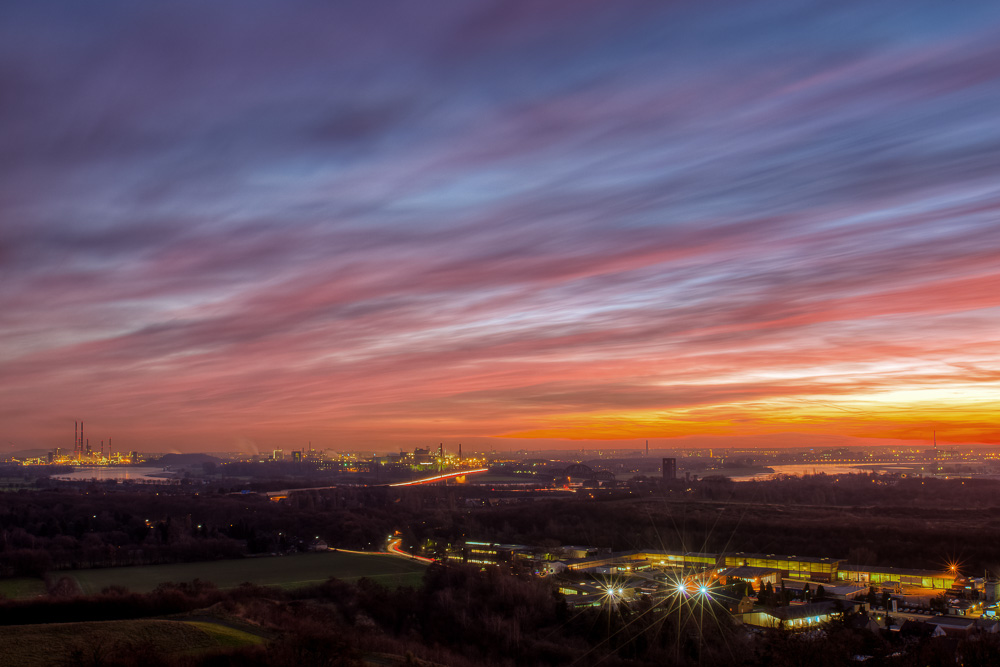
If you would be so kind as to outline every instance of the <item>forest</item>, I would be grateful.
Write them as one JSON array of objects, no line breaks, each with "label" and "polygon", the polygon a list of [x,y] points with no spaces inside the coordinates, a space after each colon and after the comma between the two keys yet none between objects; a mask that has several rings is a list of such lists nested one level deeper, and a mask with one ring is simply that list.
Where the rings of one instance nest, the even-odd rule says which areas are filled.
[{"label": "forest", "polygon": [[67,489],[24,490],[0,495],[0,573],[4,576],[38,576],[52,570],[184,562],[303,550],[319,535],[333,544],[350,549],[378,549],[400,520],[411,520],[362,489],[347,499],[337,492],[297,494],[280,504],[254,494],[192,493],[170,488],[131,489],[105,484],[92,486],[86,491]]},{"label": "forest", "polygon": [[106,621],[111,623],[140,618],[212,619],[263,637],[262,644],[223,648],[195,654],[123,635],[114,641],[82,634],[61,663],[91,667],[274,665],[279,666],[389,664],[451,665],[455,667],[549,665],[675,666],[712,665],[727,667],[814,665],[831,667],[856,664],[860,659],[871,665],[954,665],[957,658],[967,667],[994,665],[1000,642],[995,634],[958,639],[900,632],[885,633],[866,630],[863,617],[847,615],[817,631],[796,634],[778,630],[747,630],[733,622],[720,605],[680,606],[647,598],[579,610],[570,609],[548,581],[496,568],[432,565],[419,588],[385,589],[365,579],[354,585],[331,579],[321,584],[292,591],[246,585],[225,592],[206,582],[168,583],[143,596],[113,586],[89,598],[58,585],[46,598],[0,602],[0,625]]},{"label": "forest", "polygon": [[65,569],[196,561],[303,550],[318,536],[334,548],[379,550],[389,534],[399,530],[407,547],[428,556],[440,555],[447,544],[474,539],[552,548],[572,543],[617,550],[650,549],[723,552],[734,551],[840,558],[854,564],[937,569],[958,562],[967,575],[1000,569],[1000,483],[987,480],[906,479],[888,475],[847,475],[834,477],[816,476],[740,484],[717,478],[667,485],[639,479],[631,486],[549,500],[541,493],[512,504],[487,502],[491,492],[481,487],[437,486],[402,489],[351,487],[294,493],[278,503],[261,496],[221,490],[100,484],[22,490],[0,494],[0,576],[37,575]]},{"label": "forest", "polygon": [[866,655],[865,665],[954,664],[956,654],[964,665],[995,664],[998,639],[991,635],[961,639],[874,633],[864,629],[864,619],[846,618],[812,634],[745,630],[713,602],[696,609],[670,607],[649,596],[594,608],[570,609],[551,581],[496,567],[472,568],[453,563],[431,565],[420,587],[384,588],[367,579],[354,585],[334,580],[289,591],[248,584],[222,591],[209,582],[166,583],[147,595],[113,586],[87,597],[59,570],[216,559],[306,550],[317,535],[335,548],[378,550],[396,530],[408,547],[434,557],[447,544],[469,539],[534,545],[555,555],[560,545],[585,544],[617,550],[642,548],[779,553],[844,558],[850,562],[934,569],[956,560],[967,575],[998,568],[1000,561],[1000,508],[992,504],[999,486],[989,481],[912,479],[883,475],[793,478],[761,483],[734,483],[722,478],[667,484],[640,479],[621,487],[548,500],[543,494],[516,498],[479,487],[445,486],[398,489],[356,487],[294,493],[280,502],[226,488],[165,487],[95,484],[25,488],[0,494],[0,566],[3,576],[44,576],[48,592],[41,597],[0,601],[0,626],[107,620],[210,618],[262,635],[260,645],[224,647],[197,654],[180,654],[163,645],[139,645],[125,634],[114,642],[83,637],[65,664],[92,665],[353,665],[381,656],[382,664],[498,665],[847,665]]}]

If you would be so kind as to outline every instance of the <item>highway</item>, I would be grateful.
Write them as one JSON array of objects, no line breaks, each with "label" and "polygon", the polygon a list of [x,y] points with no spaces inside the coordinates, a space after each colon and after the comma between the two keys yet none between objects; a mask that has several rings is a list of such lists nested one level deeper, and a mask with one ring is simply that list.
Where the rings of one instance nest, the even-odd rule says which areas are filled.
[{"label": "highway", "polygon": [[416,556],[403,551],[400,547],[401,543],[401,538],[395,538],[389,541],[386,551],[358,551],[332,547],[328,550],[333,551],[363,555],[391,555],[401,557],[410,560],[415,560],[426,563],[434,563],[434,559]]},{"label": "highway", "polygon": [[[386,484],[365,485],[379,487],[404,487],[435,483],[450,479],[489,472],[488,468],[462,470],[455,472],[439,474],[428,477],[402,482]],[[289,494],[297,492],[330,490],[340,488],[341,484],[329,486],[286,489],[264,493],[270,500],[277,501],[287,498]],[[231,494],[236,495],[245,493],[241,491]]]},{"label": "highway", "polygon": [[440,474],[428,477],[410,481],[388,484],[388,486],[393,487],[411,486],[438,482],[458,477],[463,477],[469,475],[488,472],[489,468],[482,468],[470,470],[462,470],[455,472]]},{"label": "highway", "polygon": [[433,563],[434,559],[416,556],[403,551],[400,549],[401,539],[397,538],[390,541],[387,547],[389,553],[406,558],[428,563]]}]

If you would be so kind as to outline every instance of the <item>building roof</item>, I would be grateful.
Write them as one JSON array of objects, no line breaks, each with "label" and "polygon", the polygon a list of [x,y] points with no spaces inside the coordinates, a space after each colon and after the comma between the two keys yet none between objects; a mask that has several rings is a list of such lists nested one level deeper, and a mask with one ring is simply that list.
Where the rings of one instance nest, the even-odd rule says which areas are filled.
[{"label": "building roof", "polygon": [[976,624],[976,619],[968,617],[954,616],[936,616],[928,620],[928,622],[937,625],[948,628],[961,629],[967,629]]},{"label": "building roof", "polygon": [[1000,631],[1000,622],[994,619],[986,618],[976,619],[976,627],[986,632],[993,633]]},{"label": "building roof", "polygon": [[899,626],[899,632],[904,635],[921,636],[939,636],[944,634],[943,629],[931,623],[912,620],[908,620]]},{"label": "building roof", "polygon": [[680,557],[701,557],[716,558],[720,555],[716,553],[683,551],[661,550],[644,549],[642,550],[636,550],[620,552],[615,552],[614,555],[628,556],[633,555],[661,556],[665,557],[669,556]]},{"label": "building roof", "polygon": [[765,568],[749,566],[735,566],[719,572],[721,576],[741,578],[755,578],[778,573],[777,568]]},{"label": "building roof", "polygon": [[867,593],[869,587],[866,585],[859,585],[851,583],[838,585],[831,583],[820,583],[813,581],[804,581],[786,578],[782,580],[783,586],[789,590],[798,591],[804,590],[807,585],[814,591],[821,586],[826,595],[837,597],[841,596],[845,597],[855,595],[859,593]]},{"label": "building roof", "polygon": [[942,578],[949,578],[954,579],[956,575],[946,571],[913,569],[878,566],[868,566],[849,564],[844,564],[839,567],[839,571],[891,574],[914,576]]},{"label": "building roof", "polygon": [[779,607],[768,611],[767,613],[772,616],[781,620],[792,620],[803,618],[828,615],[832,612],[838,611],[838,605],[836,601],[822,601],[809,604],[783,607]]},{"label": "building roof", "polygon": [[800,562],[831,564],[843,563],[845,559],[840,559],[824,557],[803,557],[792,555],[737,552],[728,552],[721,555],[728,558],[736,557],[737,558],[750,558],[776,560],[784,560]]}]

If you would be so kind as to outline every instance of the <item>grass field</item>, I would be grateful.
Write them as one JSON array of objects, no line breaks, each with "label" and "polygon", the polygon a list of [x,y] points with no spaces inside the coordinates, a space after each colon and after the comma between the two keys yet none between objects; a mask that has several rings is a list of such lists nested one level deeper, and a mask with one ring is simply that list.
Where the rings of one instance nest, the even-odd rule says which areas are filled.
[{"label": "grass field", "polygon": [[189,582],[195,579],[211,582],[223,589],[236,587],[245,582],[261,585],[291,588],[322,582],[332,576],[347,581],[355,581],[365,576],[388,587],[419,585],[426,565],[418,561],[388,555],[335,552],[322,552],[295,555],[193,563],[52,572],[52,577],[69,576],[75,579],[85,594],[99,593],[103,588],[113,585],[123,586],[134,592],[149,592],[162,582]]},{"label": "grass field", "polygon": [[0,627],[1,664],[30,666],[39,665],[68,664],[73,651],[82,652],[86,664],[99,664],[115,654],[134,654],[145,649],[153,649],[174,653],[198,653],[211,650],[255,645],[265,641],[260,636],[224,625],[205,621],[187,622],[180,620],[133,620],[123,621],[71,623]]},{"label": "grass field", "polygon": [[45,583],[40,579],[28,577],[17,577],[8,579],[0,579],[0,595],[6,598],[19,598],[30,597],[46,593]]}]

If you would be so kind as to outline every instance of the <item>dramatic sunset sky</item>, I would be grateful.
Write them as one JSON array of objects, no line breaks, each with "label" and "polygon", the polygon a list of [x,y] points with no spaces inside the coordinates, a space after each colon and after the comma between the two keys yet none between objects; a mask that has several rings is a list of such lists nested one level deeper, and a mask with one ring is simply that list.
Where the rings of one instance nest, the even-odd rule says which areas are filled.
[{"label": "dramatic sunset sky", "polygon": [[4,450],[72,445],[73,421],[84,419],[92,446],[110,436],[117,449],[193,451],[316,448],[375,450],[462,442],[469,449],[559,447],[817,445],[925,442],[1000,443],[1000,2],[500,0],[317,2],[32,2],[0,4],[0,427]]}]

